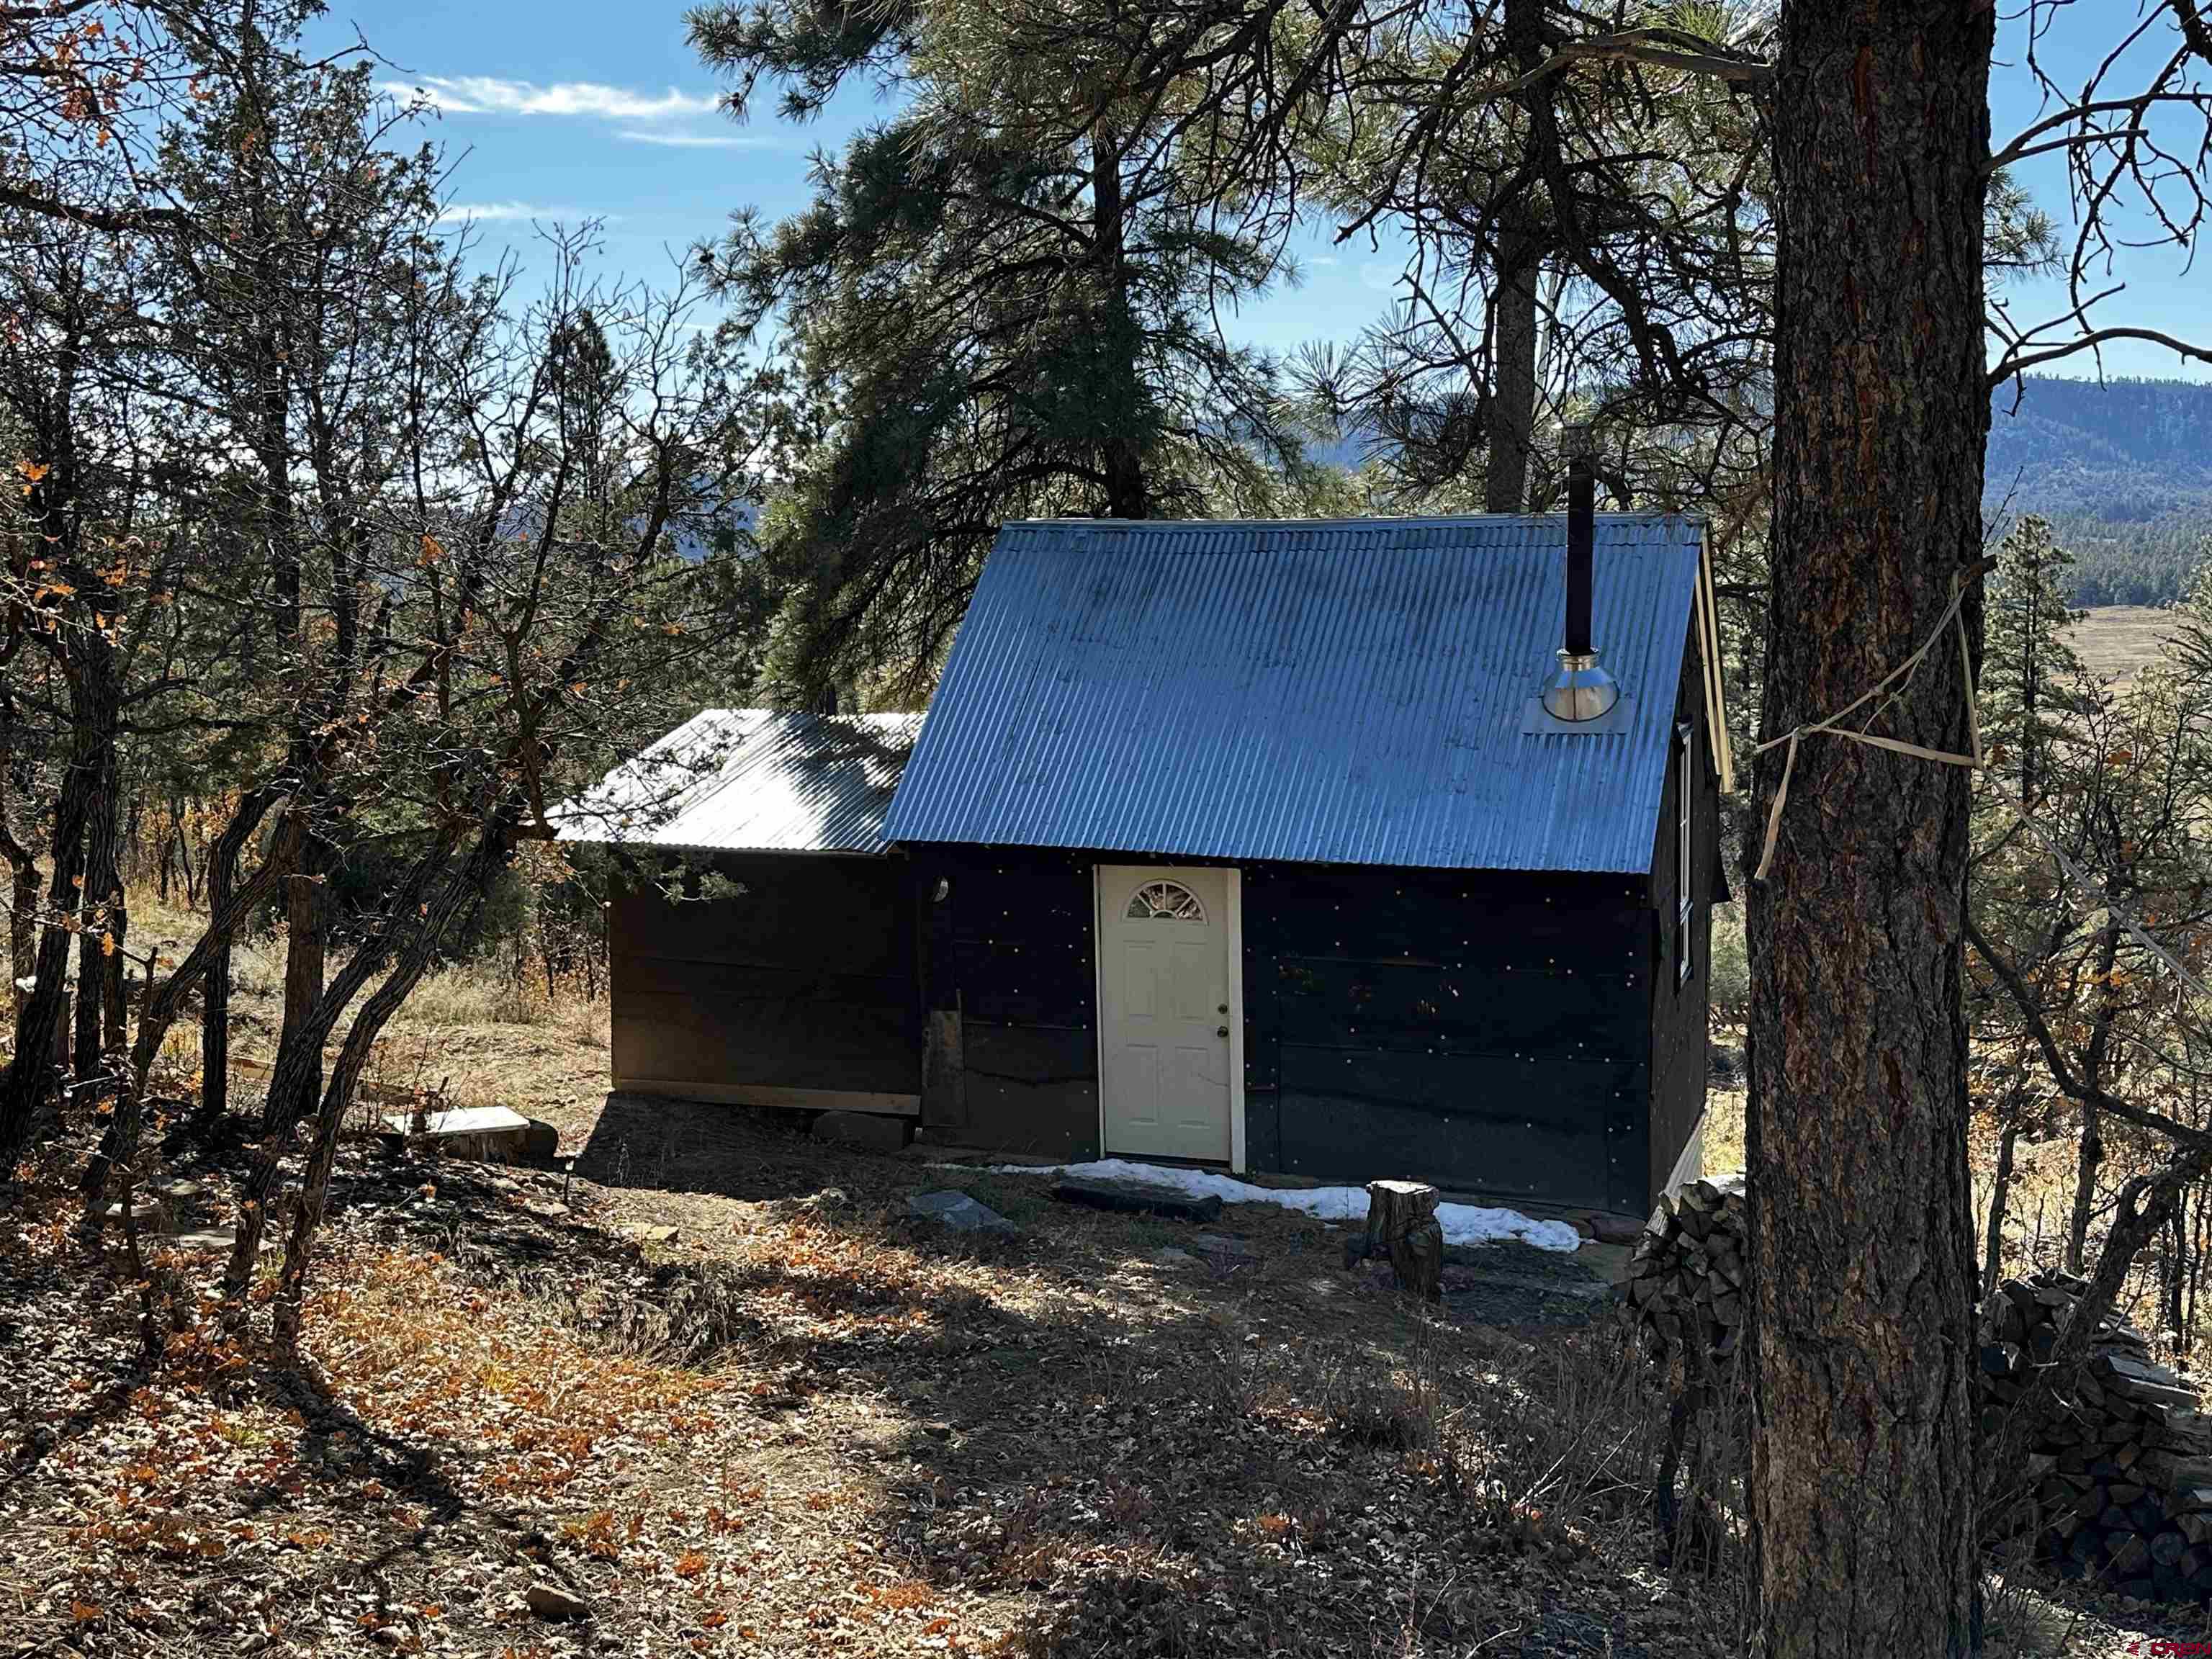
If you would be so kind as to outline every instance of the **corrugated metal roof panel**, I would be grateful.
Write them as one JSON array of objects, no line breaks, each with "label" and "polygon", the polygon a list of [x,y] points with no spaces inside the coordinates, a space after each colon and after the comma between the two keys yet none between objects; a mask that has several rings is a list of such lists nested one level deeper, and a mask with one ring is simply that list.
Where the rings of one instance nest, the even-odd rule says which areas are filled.
[{"label": "corrugated metal roof panel", "polygon": [[1237,523],[1058,520],[1006,526],[985,568],[884,830],[891,840],[1085,848],[1158,854],[1466,868],[1635,872],[1649,868],[1699,555],[1700,524],[1673,515],[1601,514],[1595,524],[1595,642],[1633,707],[1619,732],[1522,733],[1524,709],[1554,664],[1564,610],[1565,519],[1541,516]]},{"label": "corrugated metal roof panel", "polygon": [[610,775],[558,813],[561,841],[697,849],[878,853],[884,848],[884,820],[922,719],[917,714],[822,715],[744,709],[704,711]]}]

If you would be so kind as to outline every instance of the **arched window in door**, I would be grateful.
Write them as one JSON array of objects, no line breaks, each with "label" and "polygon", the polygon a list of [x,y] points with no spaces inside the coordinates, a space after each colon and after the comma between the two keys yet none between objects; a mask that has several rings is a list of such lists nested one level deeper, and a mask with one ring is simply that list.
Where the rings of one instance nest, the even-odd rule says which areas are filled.
[{"label": "arched window in door", "polygon": [[1130,898],[1124,915],[1127,920],[1176,920],[1205,922],[1206,917],[1202,904],[1190,890],[1175,881],[1163,880],[1144,883]]}]

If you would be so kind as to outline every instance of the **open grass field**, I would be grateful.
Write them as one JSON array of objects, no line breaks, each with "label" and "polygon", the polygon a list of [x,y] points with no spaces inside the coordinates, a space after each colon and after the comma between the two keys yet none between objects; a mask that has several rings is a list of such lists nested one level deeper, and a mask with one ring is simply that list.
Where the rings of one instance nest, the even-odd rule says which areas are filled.
[{"label": "open grass field", "polygon": [[2173,613],[2163,607],[2118,605],[2089,608],[2065,636],[2094,677],[2101,681],[2126,682],[2165,659],[2174,629]]}]

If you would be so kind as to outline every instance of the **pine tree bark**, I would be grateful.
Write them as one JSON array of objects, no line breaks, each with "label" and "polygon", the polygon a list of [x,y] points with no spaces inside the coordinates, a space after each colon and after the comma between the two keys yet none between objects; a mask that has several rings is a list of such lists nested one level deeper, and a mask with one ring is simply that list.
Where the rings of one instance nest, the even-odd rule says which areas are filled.
[{"label": "pine tree bark", "polygon": [[1387,1255],[1401,1291],[1432,1302],[1440,1300],[1443,1243],[1440,1223],[1435,1218],[1440,1194],[1433,1186],[1405,1181],[1382,1180],[1367,1184],[1369,1204],[1365,1242],[1369,1255]]},{"label": "pine tree bark", "polygon": [[[1753,1109],[1749,1132],[1755,1321],[1752,1534],[1760,1607],[1753,1650],[1767,1656],[1962,1656],[1974,1644],[1973,1229],[1967,1164],[1962,930],[1969,802],[1965,769],[1818,735],[1798,750],[1771,876],[1751,892]],[[1778,194],[1773,580],[1761,737],[1772,739],[1857,699],[1935,630],[1960,577],[1979,561],[1985,435],[1982,223],[1992,7],[1867,0],[1843,7],[1790,0],[1784,12],[1771,135]],[[1888,734],[1950,753],[1969,747],[1963,665],[1957,648],[1936,649],[1883,716]],[[1761,758],[1754,823],[1763,823],[1783,773],[1780,748]],[[1978,593],[1966,614],[1978,640]]]},{"label": "pine tree bark", "polygon": [[[1492,381],[1486,432],[1485,511],[1516,514],[1523,510],[1535,426],[1538,288],[1544,250],[1531,228],[1532,216],[1525,196],[1503,207],[1504,224],[1494,254],[1495,278],[1489,326]],[[1504,18],[1504,43],[1523,74],[1537,70],[1545,57],[1540,29],[1542,0],[1506,0]],[[1551,95],[1548,87],[1540,83],[1523,95],[1523,102]]]},{"label": "pine tree bark", "polygon": [[1141,337],[1130,302],[1125,247],[1126,226],[1120,151],[1114,134],[1103,124],[1092,139],[1092,260],[1097,269],[1103,325],[1099,343],[1105,358],[1101,368],[1109,381],[1102,401],[1105,421],[1099,459],[1109,517],[1136,520],[1151,515],[1137,422],[1146,399],[1136,359]]},{"label": "pine tree bark", "polygon": [[1541,261],[1533,239],[1517,231],[1501,238],[1492,307],[1492,383],[1486,432],[1485,512],[1516,514],[1524,509],[1534,424],[1537,337],[1537,289]]}]

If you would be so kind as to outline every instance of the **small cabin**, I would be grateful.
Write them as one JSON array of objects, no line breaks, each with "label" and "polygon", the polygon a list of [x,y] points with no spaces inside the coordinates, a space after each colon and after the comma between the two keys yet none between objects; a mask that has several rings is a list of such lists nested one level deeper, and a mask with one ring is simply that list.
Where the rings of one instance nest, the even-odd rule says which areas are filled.
[{"label": "small cabin", "polygon": [[919,1114],[921,1037],[914,901],[908,860],[891,855],[881,833],[890,799],[921,720],[918,714],[822,715],[759,710],[707,710],[670,734],[564,811],[562,839],[619,846],[630,878],[611,896],[609,927],[612,1087],[623,1091],[738,1105]]},{"label": "small cabin", "polygon": [[[690,854],[723,882],[675,901],[641,885],[615,905],[612,939],[616,1087],[744,1104],[830,1107],[900,1115],[930,1140],[1074,1160],[1109,1155],[1347,1181],[1394,1175],[1511,1200],[1640,1214],[1692,1164],[1705,1097],[1711,905],[1723,899],[1717,796],[1731,785],[1702,526],[1678,515],[1595,514],[1578,467],[1567,515],[1264,523],[1057,520],[1007,525],[995,543],[926,717],[710,714],[730,756],[637,839]],[[601,786],[603,801],[639,790],[634,767]]]}]

